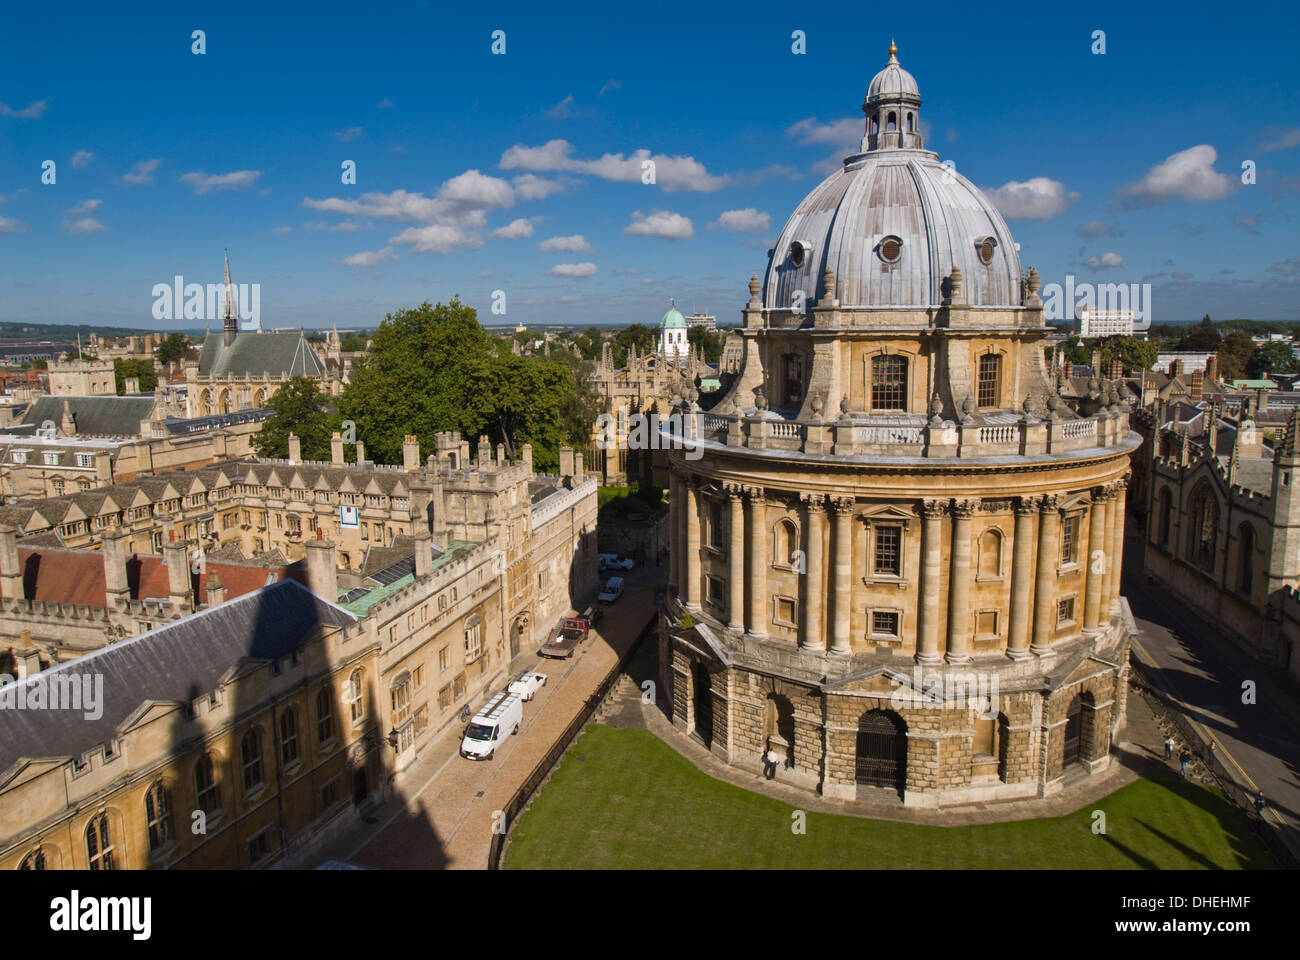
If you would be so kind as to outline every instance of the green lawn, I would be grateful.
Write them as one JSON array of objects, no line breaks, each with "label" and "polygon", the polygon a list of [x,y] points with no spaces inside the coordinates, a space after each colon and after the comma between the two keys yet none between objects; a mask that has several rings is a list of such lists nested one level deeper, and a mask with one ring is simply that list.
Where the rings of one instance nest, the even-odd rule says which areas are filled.
[{"label": "green lawn", "polygon": [[[504,866],[511,869],[549,868],[680,869],[698,868],[1047,869],[1256,869],[1276,866],[1245,821],[1218,793],[1189,783],[1138,781],[1067,817],[949,828],[808,813],[806,834],[792,833],[792,806],[709,778],[648,731],[593,725],[578,739],[513,831]],[[1105,811],[1106,835],[1092,834],[1092,812]]]}]

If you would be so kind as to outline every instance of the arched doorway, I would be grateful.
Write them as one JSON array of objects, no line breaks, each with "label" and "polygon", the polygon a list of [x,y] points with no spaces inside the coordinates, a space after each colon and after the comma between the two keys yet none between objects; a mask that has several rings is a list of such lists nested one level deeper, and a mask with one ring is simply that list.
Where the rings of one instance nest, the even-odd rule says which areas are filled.
[{"label": "arched doorway", "polygon": [[512,659],[519,654],[528,625],[530,616],[526,613],[520,615],[515,619],[514,624],[510,632],[510,655]]},{"label": "arched doorway", "polygon": [[767,698],[764,709],[764,749],[775,749],[782,757],[786,766],[793,767],[795,740],[793,706],[788,698],[780,694],[772,693]]},{"label": "arched doorway", "polygon": [[692,667],[694,718],[694,732],[703,742],[705,746],[711,748],[713,721],[713,709],[710,680],[707,668],[701,662],[695,662]]},{"label": "arched doorway", "polygon": [[888,711],[874,710],[863,715],[859,722],[856,748],[855,781],[861,785],[894,788],[902,796],[905,784],[907,751],[906,725],[900,716]]},{"label": "arched doorway", "polygon": [[1083,702],[1081,696],[1077,695],[1071,701],[1067,711],[1063,740],[1063,768],[1080,761],[1082,755],[1083,725]]}]

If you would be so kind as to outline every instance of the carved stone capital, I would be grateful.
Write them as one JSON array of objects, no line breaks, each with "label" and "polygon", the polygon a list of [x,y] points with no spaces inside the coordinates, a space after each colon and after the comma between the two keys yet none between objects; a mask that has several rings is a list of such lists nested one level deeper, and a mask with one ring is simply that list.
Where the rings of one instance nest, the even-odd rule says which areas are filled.
[{"label": "carved stone capital", "polygon": [[1017,516],[1029,516],[1039,512],[1043,497],[1035,495],[1020,497],[1015,508],[1015,512]]},{"label": "carved stone capital", "polygon": [[840,517],[847,517],[851,514],[856,505],[856,500],[852,497],[831,497],[829,500],[829,506],[836,515]]},{"label": "carved stone capital", "polygon": [[932,520],[942,519],[943,517],[947,516],[950,510],[950,501],[945,499],[923,500],[922,502],[921,511],[924,518]]},{"label": "carved stone capital", "polygon": [[952,506],[952,514],[955,519],[968,519],[974,516],[978,509],[981,501],[977,498],[965,499],[954,500]]},{"label": "carved stone capital", "polygon": [[722,487],[727,497],[731,500],[739,500],[744,496],[746,489],[746,485],[736,482],[723,482]]},{"label": "carved stone capital", "polygon": [[825,495],[808,493],[801,493],[799,496],[800,500],[809,511],[820,510],[824,509],[825,503],[827,499]]},{"label": "carved stone capital", "polygon": [[1063,499],[1060,494],[1049,494],[1042,497],[1039,507],[1040,513],[1049,514],[1059,510]]}]

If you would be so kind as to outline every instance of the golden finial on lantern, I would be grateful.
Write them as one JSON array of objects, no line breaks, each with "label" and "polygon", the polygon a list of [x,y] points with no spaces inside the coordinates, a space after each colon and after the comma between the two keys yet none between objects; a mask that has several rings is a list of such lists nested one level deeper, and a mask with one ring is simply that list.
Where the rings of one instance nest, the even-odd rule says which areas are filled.
[{"label": "golden finial on lantern", "polygon": [[896,55],[897,51],[896,43],[892,37],[888,52],[891,57]]}]

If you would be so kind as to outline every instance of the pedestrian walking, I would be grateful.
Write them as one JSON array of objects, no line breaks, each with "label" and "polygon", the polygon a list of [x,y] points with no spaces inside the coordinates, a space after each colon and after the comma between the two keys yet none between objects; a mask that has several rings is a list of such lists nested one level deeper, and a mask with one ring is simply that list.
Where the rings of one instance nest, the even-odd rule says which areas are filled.
[{"label": "pedestrian walking", "polygon": [[1191,759],[1190,753],[1184,748],[1181,753],[1179,758],[1181,766],[1181,776],[1186,780],[1188,765]]},{"label": "pedestrian walking", "polygon": [[1262,791],[1258,791],[1254,800],[1254,804],[1258,814],[1262,816],[1263,810],[1267,807],[1267,802]]},{"label": "pedestrian walking", "polygon": [[765,757],[765,773],[768,780],[774,780],[778,766],[781,761],[780,755],[773,749],[769,749]]},{"label": "pedestrian walking", "polygon": [[1169,735],[1164,742],[1165,752],[1165,760],[1172,759],[1175,745],[1175,741],[1173,737]]},{"label": "pedestrian walking", "polygon": [[1209,764],[1212,769],[1216,755],[1216,742],[1211,739],[1208,746],[1209,750]]}]

